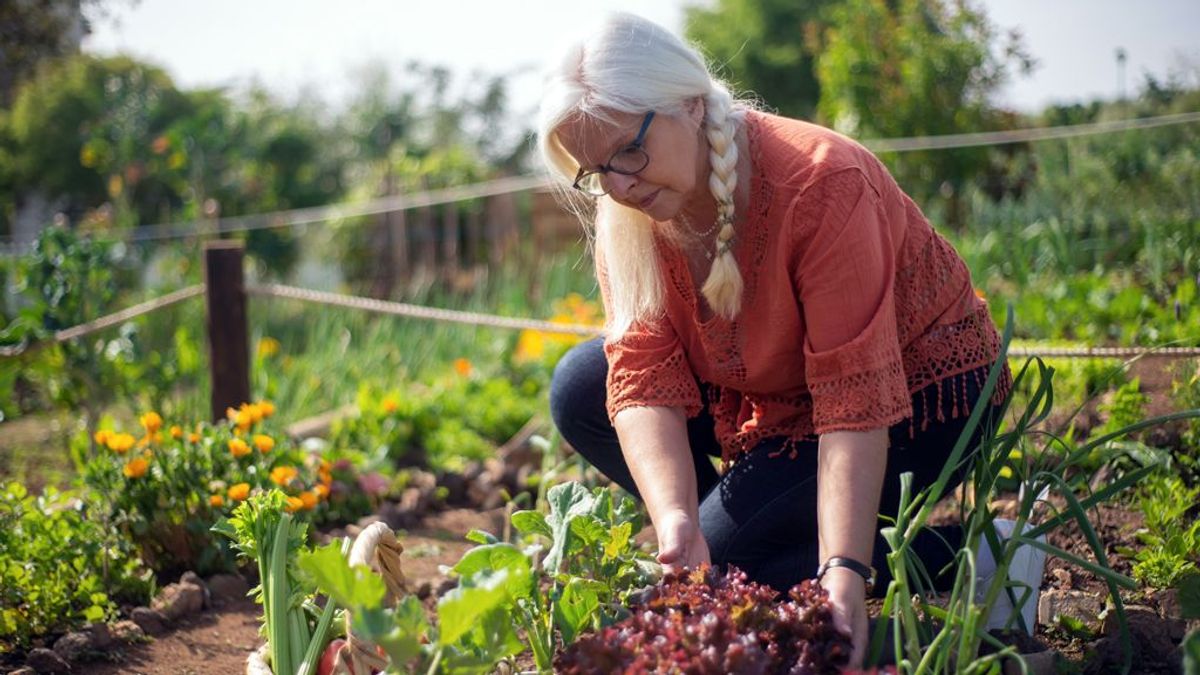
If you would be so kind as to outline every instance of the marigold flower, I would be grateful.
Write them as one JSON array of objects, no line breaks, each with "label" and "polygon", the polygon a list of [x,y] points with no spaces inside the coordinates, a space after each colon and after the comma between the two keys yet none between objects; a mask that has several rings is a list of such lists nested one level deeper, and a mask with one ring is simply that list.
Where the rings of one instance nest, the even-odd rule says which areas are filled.
[{"label": "marigold flower", "polygon": [[214,494],[210,496],[209,502],[211,507],[219,508],[224,506],[224,497],[219,494]]},{"label": "marigold flower", "polygon": [[274,448],[275,442],[272,437],[262,434],[257,434],[253,436],[253,442],[256,448],[262,453],[268,453]]},{"label": "marigold flower", "polygon": [[123,469],[123,473],[127,478],[134,479],[140,478],[145,475],[149,467],[149,463],[145,458],[137,457],[126,463]]},{"label": "marigold flower", "polygon": [[188,433],[188,442],[193,443],[199,443],[200,439],[200,435],[197,433]]},{"label": "marigold flower", "polygon": [[230,487],[227,492],[229,498],[235,501],[243,501],[249,496],[250,488],[249,484],[245,483],[239,483]]},{"label": "marigold flower", "polygon": [[276,407],[272,402],[264,400],[257,403],[258,409],[262,418],[270,418],[276,411]]},{"label": "marigold flower", "polygon": [[384,399],[381,404],[381,407],[384,412],[388,414],[394,413],[398,408],[398,401],[393,397],[389,396]]},{"label": "marigold flower", "polygon": [[161,429],[163,422],[162,418],[157,412],[151,411],[142,415],[139,419],[140,423],[145,429],[148,436],[151,436]]},{"label": "marigold flower", "polygon": [[251,452],[250,448],[246,443],[246,442],[238,438],[229,440],[228,445],[231,453],[235,458],[239,458],[243,457]]},{"label": "marigold flower", "polygon": [[136,439],[131,434],[125,433],[110,434],[107,438],[107,445],[109,449],[119,454],[123,454],[129,450],[134,446]]},{"label": "marigold flower", "polygon": [[471,362],[465,358],[459,358],[454,361],[454,369],[459,376],[466,377],[470,376],[473,370]]},{"label": "marigold flower", "polygon": [[275,355],[279,352],[281,345],[277,339],[270,337],[264,337],[259,340],[257,349],[259,358],[269,358]]},{"label": "marigold flower", "polygon": [[330,489],[327,484],[322,483],[314,486],[313,491],[319,499],[324,500],[329,497]]},{"label": "marigold flower", "polygon": [[528,362],[540,360],[544,356],[546,345],[546,338],[545,334],[537,331],[529,330],[523,330],[519,335],[513,358],[518,362]]},{"label": "marigold flower", "polygon": [[286,499],[286,505],[285,510],[289,513],[293,513],[304,508],[304,503],[300,498],[288,496]]},{"label": "marigold flower", "polygon": [[172,425],[169,430],[170,435],[173,439],[178,440],[182,438],[183,434],[183,429],[178,425]]},{"label": "marigold flower", "polygon": [[308,491],[302,491],[298,496],[302,503],[304,510],[313,510],[318,504],[320,500],[314,492]]},{"label": "marigold flower", "polygon": [[277,466],[270,472],[270,480],[280,486],[285,486],[291,481],[297,477],[298,473],[297,468],[290,466]]},{"label": "marigold flower", "polygon": [[154,153],[160,155],[165,153],[170,147],[170,140],[165,136],[161,135],[156,137],[152,143],[151,147]]},{"label": "marigold flower", "polygon": [[109,438],[112,434],[112,432],[108,430],[97,430],[94,435],[93,438],[97,446],[106,446]]}]

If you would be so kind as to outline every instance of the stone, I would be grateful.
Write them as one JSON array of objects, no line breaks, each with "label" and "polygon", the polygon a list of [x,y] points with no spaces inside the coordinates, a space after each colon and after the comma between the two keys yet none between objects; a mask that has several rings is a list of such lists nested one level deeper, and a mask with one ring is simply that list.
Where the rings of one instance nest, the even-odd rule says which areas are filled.
[{"label": "stone", "polygon": [[[1156,667],[1168,662],[1176,646],[1170,635],[1167,623],[1154,609],[1144,606],[1130,605],[1125,607],[1125,611],[1133,643],[1135,659],[1141,661],[1147,668]],[[1103,633],[1114,640],[1119,640],[1120,624],[1115,610],[1109,610],[1104,617]]]},{"label": "stone", "polygon": [[109,648],[113,645],[114,641],[109,625],[104,623],[91,624],[86,630],[89,634],[93,648],[97,650],[105,650]]},{"label": "stone", "polygon": [[94,649],[90,633],[80,631],[67,633],[58,639],[54,644],[53,649],[54,653],[67,662],[79,661]]},{"label": "stone", "polygon": [[416,487],[408,487],[402,491],[399,502],[399,508],[404,511],[410,513],[422,513],[424,503],[423,494],[420,488]]},{"label": "stone", "polygon": [[35,648],[28,653],[26,661],[26,665],[38,673],[66,673],[71,671],[71,666],[52,650],[43,648]]},{"label": "stone", "polygon": [[163,614],[153,609],[146,607],[137,607],[131,612],[130,619],[143,630],[146,635],[158,635],[162,633],[166,630],[167,619]]},{"label": "stone", "polygon": [[204,589],[191,583],[176,583],[165,586],[151,604],[151,608],[157,610],[169,621],[175,621],[183,617],[194,614],[202,610],[204,605]]},{"label": "stone", "polygon": [[1062,568],[1056,568],[1051,570],[1050,575],[1059,588],[1070,590],[1072,586],[1072,578],[1069,570]]},{"label": "stone", "polygon": [[242,576],[234,574],[218,574],[210,577],[207,581],[207,585],[212,602],[216,603],[235,602],[246,598],[250,588],[249,584]]},{"label": "stone", "polygon": [[1049,589],[1042,592],[1038,601],[1038,623],[1048,627],[1056,625],[1060,615],[1068,616],[1080,621],[1093,630],[1098,630],[1102,624],[1099,615],[1102,608],[1099,600],[1091,594],[1080,591],[1057,589]]},{"label": "stone", "polygon": [[1014,659],[1005,659],[1003,669],[1004,675],[1021,675],[1024,671],[1025,675],[1055,675],[1056,671],[1055,664],[1055,652],[1050,650],[1020,655],[1025,662],[1026,670],[1022,671],[1020,664]]},{"label": "stone", "polygon": [[1173,641],[1180,642],[1187,633],[1187,622],[1184,618],[1179,598],[1179,589],[1172,588],[1161,591],[1155,594],[1154,599],[1158,612],[1164,620],[1170,636]]},{"label": "stone", "polygon": [[146,636],[143,630],[138,624],[131,620],[122,620],[113,624],[111,631],[114,638],[122,642],[130,643],[139,642],[145,640]]}]

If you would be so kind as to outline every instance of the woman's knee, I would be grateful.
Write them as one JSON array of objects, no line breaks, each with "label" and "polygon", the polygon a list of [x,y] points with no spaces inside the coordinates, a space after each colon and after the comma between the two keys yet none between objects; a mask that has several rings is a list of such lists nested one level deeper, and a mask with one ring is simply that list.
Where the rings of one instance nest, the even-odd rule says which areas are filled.
[{"label": "woman's knee", "polygon": [[601,337],[577,345],[567,352],[558,363],[553,373],[550,386],[549,398],[551,416],[560,433],[570,442],[579,429],[594,426],[598,414],[608,418],[605,411],[607,366]]}]

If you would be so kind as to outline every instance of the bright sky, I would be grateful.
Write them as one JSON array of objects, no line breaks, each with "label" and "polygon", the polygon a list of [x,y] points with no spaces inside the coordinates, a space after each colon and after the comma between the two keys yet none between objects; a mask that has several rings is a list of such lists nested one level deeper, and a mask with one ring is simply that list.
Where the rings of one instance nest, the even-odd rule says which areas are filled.
[{"label": "bright sky", "polygon": [[[680,32],[685,0],[523,0],[514,3],[491,0],[340,0],[138,0],[134,6],[111,1],[114,20],[100,21],[83,47],[99,54],[123,51],[165,67],[180,87],[243,85],[256,79],[289,99],[306,87],[336,107],[353,91],[353,72],[374,60],[398,69],[413,58],[429,64],[444,64],[463,77],[474,70],[490,73],[521,72],[511,80],[512,110],[520,116],[535,109],[539,83],[537,73],[563,36],[595,22],[611,9],[633,11]],[[1012,83],[1000,98],[1003,103],[1026,111],[1051,103],[1117,95],[1116,48],[1127,51],[1127,91],[1135,92],[1147,71],[1159,77],[1190,62],[1192,84],[1200,87],[1200,1],[1188,0],[982,0],[991,18],[1001,28],[1020,28],[1029,51],[1041,64],[1032,76]]]}]

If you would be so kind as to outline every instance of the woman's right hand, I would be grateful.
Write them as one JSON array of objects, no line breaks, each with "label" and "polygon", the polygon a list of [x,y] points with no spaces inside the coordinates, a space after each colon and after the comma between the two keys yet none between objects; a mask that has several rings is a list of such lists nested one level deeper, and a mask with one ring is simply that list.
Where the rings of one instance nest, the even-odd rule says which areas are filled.
[{"label": "woman's right hand", "polygon": [[657,560],[664,568],[664,572],[678,572],[684,567],[693,568],[702,563],[710,563],[710,554],[697,520],[682,512],[672,512],[660,517],[655,525],[659,549]]}]

